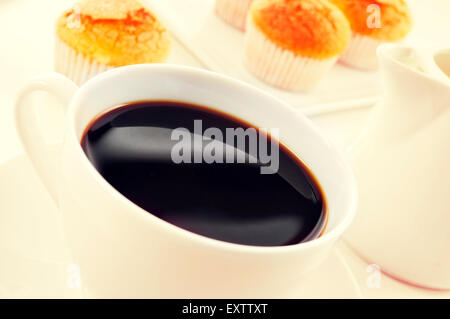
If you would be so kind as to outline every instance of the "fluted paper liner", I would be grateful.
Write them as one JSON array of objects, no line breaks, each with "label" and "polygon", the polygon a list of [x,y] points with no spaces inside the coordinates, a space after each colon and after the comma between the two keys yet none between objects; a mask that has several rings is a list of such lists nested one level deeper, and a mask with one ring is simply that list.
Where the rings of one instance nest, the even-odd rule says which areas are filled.
[{"label": "fluted paper liner", "polygon": [[271,85],[285,90],[296,91],[308,91],[318,84],[318,83],[336,62],[338,57],[326,59],[318,59],[303,57],[280,47],[267,38],[258,28],[251,19],[248,19],[245,46],[245,63],[250,72],[254,74],[259,79]]},{"label": "fluted paper liner", "polygon": [[98,62],[78,52],[69,46],[56,36],[55,51],[55,71],[68,77],[79,86],[91,78],[103,72],[113,68],[113,67]]}]

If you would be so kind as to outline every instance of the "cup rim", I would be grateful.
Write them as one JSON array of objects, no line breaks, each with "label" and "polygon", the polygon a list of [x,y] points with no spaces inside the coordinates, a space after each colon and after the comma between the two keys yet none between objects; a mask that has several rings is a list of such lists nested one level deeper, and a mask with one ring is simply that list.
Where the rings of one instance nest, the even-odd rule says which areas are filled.
[{"label": "cup rim", "polygon": [[[230,251],[260,254],[272,254],[292,252],[314,248],[336,239],[341,236],[351,223],[356,213],[357,199],[357,192],[356,181],[350,166],[345,160],[340,150],[315,126],[310,121],[305,115],[301,114],[285,102],[269,94],[238,79],[210,71],[192,67],[172,64],[143,64],[139,65],[131,65],[112,69],[98,75],[84,83],[77,91],[70,102],[67,114],[69,123],[68,135],[65,141],[75,146],[75,150],[83,166],[101,187],[117,200],[124,204],[145,222],[151,222],[186,239],[195,243]],[[290,113],[291,117],[298,118],[299,124],[304,125],[324,142],[335,155],[333,160],[341,167],[347,180],[342,183],[347,189],[346,193],[348,204],[348,208],[332,230],[324,233],[321,237],[287,246],[253,246],[228,242],[204,236],[181,228],[157,217],[135,204],[123,195],[104,179],[91,163],[85,154],[77,137],[75,123],[75,116],[81,105],[79,102],[88,87],[107,80],[112,76],[124,72],[131,72],[144,69],[152,71],[182,72],[191,76],[200,76],[231,85],[238,86],[243,89],[259,95],[270,101],[271,105],[276,105],[277,110]]]}]

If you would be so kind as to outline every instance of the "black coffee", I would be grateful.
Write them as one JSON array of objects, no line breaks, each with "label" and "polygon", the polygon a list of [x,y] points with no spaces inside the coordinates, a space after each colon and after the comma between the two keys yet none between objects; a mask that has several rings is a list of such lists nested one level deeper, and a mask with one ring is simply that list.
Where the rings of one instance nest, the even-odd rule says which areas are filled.
[{"label": "black coffee", "polygon": [[[102,176],[116,189],[131,201],[150,213],[179,227],[204,236],[232,243],[260,246],[277,246],[292,245],[319,236],[326,224],[326,213],[325,202],[321,189],[310,171],[287,149],[273,138],[258,132],[255,140],[251,134],[245,137],[245,146],[239,145],[237,136],[233,143],[224,139],[228,131],[238,128],[256,130],[246,122],[201,106],[167,101],[149,101],[123,105],[93,121],[86,130],[81,143],[86,155]],[[269,167],[267,159],[255,158],[254,141],[257,141],[257,150],[266,150],[269,157],[274,150],[271,146],[276,145],[279,156],[272,156],[272,174],[262,173],[262,167]],[[185,128],[184,133],[192,133],[191,143],[180,144],[180,139],[173,139],[176,128]],[[220,140],[220,133],[203,140],[197,130],[200,122],[203,131],[213,128],[222,132],[224,138]],[[216,160],[201,155],[215,142],[217,152],[209,152]],[[222,156],[217,149],[224,149]],[[174,148],[178,157],[174,160]],[[180,155],[186,160],[180,162]],[[187,146],[180,150],[180,145]]]}]

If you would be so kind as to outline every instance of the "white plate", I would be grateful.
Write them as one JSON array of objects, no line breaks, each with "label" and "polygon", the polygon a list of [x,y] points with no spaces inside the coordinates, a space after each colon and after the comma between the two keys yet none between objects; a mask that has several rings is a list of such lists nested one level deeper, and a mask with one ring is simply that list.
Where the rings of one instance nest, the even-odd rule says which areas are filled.
[{"label": "white plate", "polygon": [[[147,2],[164,21],[170,30],[186,48],[198,58],[206,68],[243,80],[277,96],[293,106],[309,114],[325,113],[341,108],[347,108],[364,107],[372,104],[381,93],[381,89],[379,72],[364,72],[337,63],[315,89],[308,93],[292,93],[274,88],[260,81],[248,72],[243,64],[244,34],[228,25],[216,16],[214,12],[214,0],[147,0]],[[449,5],[448,0],[434,0],[430,1],[416,0],[408,0],[411,9],[414,21],[413,29],[405,40],[408,44],[421,48],[441,48],[449,45],[445,38],[434,35],[442,34],[442,30],[449,30],[450,23],[446,15]]]},{"label": "white plate", "polygon": [[[28,160],[23,154],[6,162],[0,166],[0,237],[0,298],[76,298],[83,297],[82,288],[74,287],[72,277],[77,266],[72,264],[61,226],[59,213],[43,186],[35,174]],[[320,268],[301,279],[301,288],[291,293],[293,298],[360,298],[361,294],[355,279],[341,254],[335,250]]]},{"label": "white plate", "polygon": [[380,89],[378,81],[378,72],[364,72],[347,67],[337,63],[319,85],[309,93],[292,93],[274,88],[258,80],[247,71],[243,63],[244,33],[232,28],[217,17],[214,12],[214,0],[154,0],[147,2],[163,19],[172,33],[194,54],[202,61],[207,68],[243,80],[277,96],[283,99],[292,105],[300,108],[310,105],[323,104],[340,101],[372,98],[380,95]]}]

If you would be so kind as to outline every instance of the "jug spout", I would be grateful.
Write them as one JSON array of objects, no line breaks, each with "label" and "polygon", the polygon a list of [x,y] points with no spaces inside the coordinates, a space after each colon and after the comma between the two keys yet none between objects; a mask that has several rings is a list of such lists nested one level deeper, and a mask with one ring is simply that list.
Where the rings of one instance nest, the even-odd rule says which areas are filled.
[{"label": "jug spout", "polygon": [[432,67],[434,67],[436,73],[445,81],[446,81],[450,82],[450,49],[443,49],[445,50],[440,50],[436,52],[434,52],[433,57],[433,63]]},{"label": "jug spout", "polygon": [[437,75],[436,70],[432,65],[432,58],[411,47],[397,44],[389,44],[379,47],[378,54],[380,63],[383,82],[383,99],[380,112],[384,120],[390,122],[392,120],[391,127],[396,127],[399,134],[409,134],[413,132],[417,132],[422,128],[427,126],[444,113],[450,108],[450,81],[443,80],[442,75]]}]

